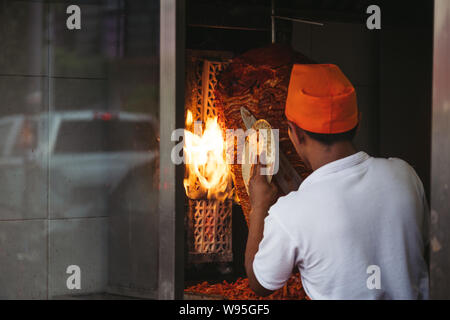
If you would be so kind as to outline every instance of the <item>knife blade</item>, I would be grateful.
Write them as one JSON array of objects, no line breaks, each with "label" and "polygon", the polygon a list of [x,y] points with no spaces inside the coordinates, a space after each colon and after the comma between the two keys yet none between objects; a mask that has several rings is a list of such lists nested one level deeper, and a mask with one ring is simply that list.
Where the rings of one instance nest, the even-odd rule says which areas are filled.
[{"label": "knife blade", "polygon": [[257,120],[249,110],[244,107],[241,107],[240,111],[241,113],[241,117],[243,121],[246,128],[246,129],[250,129]]},{"label": "knife blade", "polygon": [[[279,150],[279,145],[280,144],[276,143],[276,152],[278,152],[279,158],[278,172],[274,176],[277,183],[283,193],[287,194],[292,191],[297,190],[303,180],[296,171],[291,164],[287,158],[281,150]],[[246,128],[246,129],[250,129],[257,120],[254,116],[249,110],[242,106],[240,110],[242,120]],[[276,163],[274,167],[277,167]]]}]

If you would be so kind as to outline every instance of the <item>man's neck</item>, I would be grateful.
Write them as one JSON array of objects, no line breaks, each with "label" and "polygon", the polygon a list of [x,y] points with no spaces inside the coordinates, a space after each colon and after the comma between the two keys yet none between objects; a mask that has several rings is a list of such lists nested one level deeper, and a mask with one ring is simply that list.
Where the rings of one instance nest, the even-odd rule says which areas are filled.
[{"label": "man's neck", "polygon": [[319,151],[315,154],[311,156],[309,160],[312,170],[314,171],[323,166],[331,162],[347,157],[356,153],[357,151],[351,142],[344,141],[342,142],[338,142],[330,146],[326,146],[322,145],[318,148]]}]

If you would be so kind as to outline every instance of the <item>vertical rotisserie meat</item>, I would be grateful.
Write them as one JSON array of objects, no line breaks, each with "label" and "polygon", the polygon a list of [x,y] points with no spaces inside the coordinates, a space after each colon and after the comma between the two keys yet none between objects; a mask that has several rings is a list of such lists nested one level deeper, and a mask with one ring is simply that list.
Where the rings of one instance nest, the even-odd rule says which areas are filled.
[{"label": "vertical rotisserie meat", "polygon": [[[296,153],[294,148],[289,139],[286,120],[284,112],[291,70],[294,63],[310,64],[314,62],[300,53],[294,51],[287,45],[274,44],[267,47],[251,50],[235,58],[220,75],[216,87],[215,94],[219,120],[224,128],[231,129],[246,129],[241,118],[240,108],[245,107],[258,119],[266,119],[274,129],[279,129],[280,147],[300,176],[305,177],[310,174]],[[242,177],[241,166],[235,159],[232,169],[236,191],[246,219],[248,224],[248,217],[250,210],[249,198]]]}]

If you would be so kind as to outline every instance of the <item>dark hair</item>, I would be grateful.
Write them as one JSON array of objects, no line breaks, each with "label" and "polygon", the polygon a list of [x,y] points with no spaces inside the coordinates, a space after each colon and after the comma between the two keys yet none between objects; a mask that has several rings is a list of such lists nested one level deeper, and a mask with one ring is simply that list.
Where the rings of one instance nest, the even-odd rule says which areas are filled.
[{"label": "dark hair", "polygon": [[355,126],[354,128],[348,131],[340,133],[334,134],[323,134],[310,132],[302,129],[309,137],[325,145],[329,146],[337,142],[344,141],[352,141],[354,138],[356,134],[357,128],[359,126]]}]

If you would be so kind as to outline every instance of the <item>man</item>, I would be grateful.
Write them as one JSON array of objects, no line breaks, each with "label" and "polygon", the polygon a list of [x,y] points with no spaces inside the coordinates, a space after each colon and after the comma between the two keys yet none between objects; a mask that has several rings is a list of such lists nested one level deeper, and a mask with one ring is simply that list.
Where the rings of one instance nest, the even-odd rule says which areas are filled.
[{"label": "man", "polygon": [[260,165],[254,166],[249,187],[251,210],[245,262],[251,288],[260,295],[267,295],[283,286],[295,269],[300,271],[305,292],[312,299],[428,299],[428,282],[427,249],[428,210],[422,184],[412,167],[402,160],[394,158],[384,159],[371,157],[363,152],[357,152],[352,143],[358,125],[359,117],[354,87],[336,65],[294,65],[289,86],[285,112],[288,121],[290,138],[299,156],[313,172],[305,179],[297,190],[277,200],[277,188],[260,175]]}]

